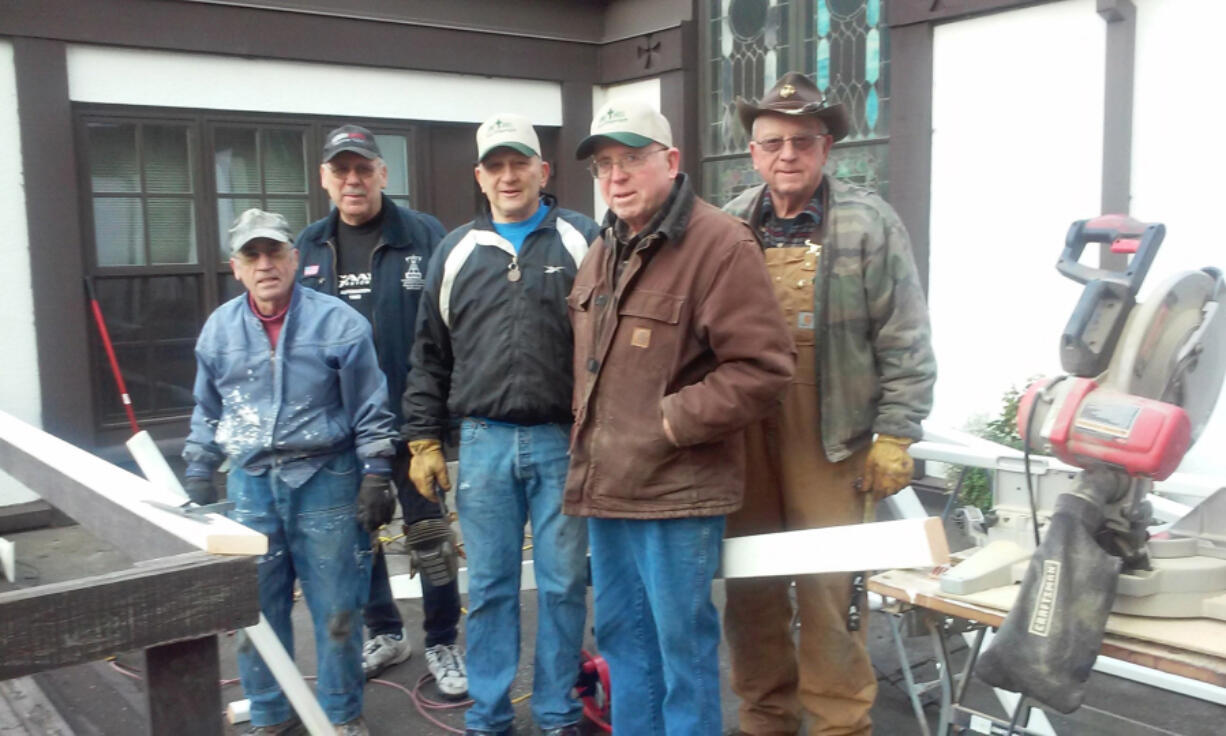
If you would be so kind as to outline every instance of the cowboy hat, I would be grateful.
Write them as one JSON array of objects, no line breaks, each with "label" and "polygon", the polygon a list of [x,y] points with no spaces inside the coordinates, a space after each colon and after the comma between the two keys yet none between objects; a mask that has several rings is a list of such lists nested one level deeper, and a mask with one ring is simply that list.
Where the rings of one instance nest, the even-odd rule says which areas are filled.
[{"label": "cowboy hat", "polygon": [[735,101],[739,118],[746,132],[751,135],[754,120],[763,113],[774,113],[786,115],[815,117],[823,122],[835,142],[846,136],[850,126],[844,106],[840,104],[827,105],[821,92],[808,77],[798,72],[788,72],[782,76],[756,105],[739,97]]}]

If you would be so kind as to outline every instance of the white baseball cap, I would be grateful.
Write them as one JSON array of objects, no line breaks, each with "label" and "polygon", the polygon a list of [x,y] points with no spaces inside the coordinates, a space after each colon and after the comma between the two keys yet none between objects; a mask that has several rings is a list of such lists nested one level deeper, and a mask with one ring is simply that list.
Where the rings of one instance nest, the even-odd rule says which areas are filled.
[{"label": "white baseball cap", "polygon": [[530,121],[524,116],[511,113],[500,113],[486,120],[479,128],[476,135],[478,161],[482,160],[494,149],[502,147],[510,148],[526,156],[540,156],[540,145],[538,137]]},{"label": "white baseball cap", "polygon": [[610,140],[630,147],[641,148],[653,142],[672,148],[671,127],[667,119],[648,104],[634,100],[612,100],[601,107],[596,113],[590,126],[590,135],[581,142],[576,151],[576,159],[584,159],[591,155],[596,145],[603,140]]}]

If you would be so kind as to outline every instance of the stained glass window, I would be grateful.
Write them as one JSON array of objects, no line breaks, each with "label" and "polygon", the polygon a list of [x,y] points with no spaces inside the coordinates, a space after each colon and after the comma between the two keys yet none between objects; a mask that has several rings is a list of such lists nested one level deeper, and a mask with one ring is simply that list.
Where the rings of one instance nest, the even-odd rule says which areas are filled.
[{"label": "stained glass window", "polygon": [[889,51],[885,0],[708,0],[704,21],[706,61],[703,82],[707,97],[704,113],[705,134],[702,141],[704,198],[720,204],[759,181],[748,160],[748,138],[735,116],[734,98],[759,99],[782,73],[796,69],[810,76],[830,101],[842,103],[848,111],[852,131],[831,153],[826,172],[874,188],[884,194],[887,187],[886,148],[888,143]]},{"label": "stained glass window", "polygon": [[736,117],[734,101],[737,96],[757,100],[790,66],[790,0],[710,0],[708,24],[709,38],[707,127],[708,133],[704,148],[705,155],[735,154],[745,152],[747,145],[747,137]]},{"label": "stained glass window", "polygon": [[887,135],[888,109],[888,36],[882,14],[882,0],[805,0],[806,7],[803,46],[803,69],[814,81],[827,98],[844,104],[848,110],[852,124],[847,141],[882,138]]}]

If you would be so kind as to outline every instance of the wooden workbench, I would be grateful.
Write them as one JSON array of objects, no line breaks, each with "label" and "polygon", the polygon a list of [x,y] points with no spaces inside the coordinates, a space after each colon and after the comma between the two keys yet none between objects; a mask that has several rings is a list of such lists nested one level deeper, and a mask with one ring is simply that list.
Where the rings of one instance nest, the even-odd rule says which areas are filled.
[{"label": "wooden workbench", "polygon": [[[1101,654],[1150,668],[1226,687],[1226,622],[1202,618],[1188,619],[1164,619],[1113,614],[1109,617]],[[991,589],[967,596],[958,596],[941,592],[937,578],[925,571],[893,570],[871,577],[867,587],[872,592],[950,616],[979,622],[995,628],[1001,625],[1019,590],[1019,584]]]}]

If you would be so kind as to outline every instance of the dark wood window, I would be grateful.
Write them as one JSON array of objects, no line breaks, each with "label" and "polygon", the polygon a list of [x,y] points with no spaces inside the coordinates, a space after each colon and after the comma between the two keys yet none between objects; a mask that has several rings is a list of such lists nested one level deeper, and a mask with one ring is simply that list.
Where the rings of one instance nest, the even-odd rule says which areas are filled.
[{"label": "dark wood window", "polygon": [[[296,231],[327,213],[331,204],[319,181],[319,153],[326,132],[346,121],[206,111],[188,112],[81,105],[77,110],[77,135],[81,177],[84,261],[96,291],[137,416],[144,422],[180,420],[191,412],[195,340],[208,314],[222,302],[242,292],[228,265],[228,228],[237,215],[253,206],[283,214]],[[416,172],[413,127],[402,123],[359,121],[375,133],[389,168],[388,196],[411,207]],[[99,339],[91,324],[91,366],[98,427],[122,426],[125,416]]]}]

